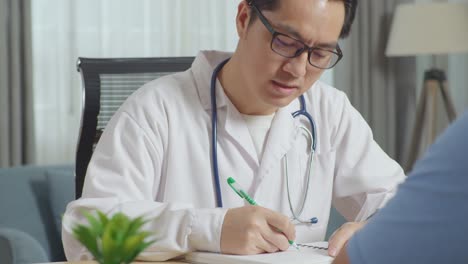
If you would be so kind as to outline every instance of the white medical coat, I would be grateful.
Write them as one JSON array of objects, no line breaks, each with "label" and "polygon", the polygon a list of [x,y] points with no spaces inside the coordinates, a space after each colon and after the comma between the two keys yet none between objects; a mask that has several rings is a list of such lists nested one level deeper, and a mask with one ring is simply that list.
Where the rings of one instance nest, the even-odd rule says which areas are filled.
[{"label": "white medical coat", "polygon": [[[121,212],[133,217],[144,215],[151,221],[144,227],[154,234],[155,243],[139,257],[145,260],[163,260],[172,258],[192,250],[220,251],[220,234],[225,213],[228,208],[244,206],[246,202],[230,189],[225,180],[232,175],[260,205],[290,216],[282,158],[287,154],[292,203],[297,209],[301,203],[305,188],[308,147],[310,143],[298,127],[302,125],[310,127],[305,118],[295,119],[290,114],[299,109],[299,101],[295,100],[289,105],[278,110],[273,120],[265,145],[263,157],[259,160],[247,127],[241,115],[226,96],[218,80],[216,87],[218,116],[218,159],[222,198],[225,207],[217,210],[213,180],[211,150],[211,122],[210,81],[214,67],[231,54],[212,51],[200,53],[189,70],[152,81],[135,92],[120,108],[108,124],[95,150],[87,171],[82,197],[68,205],[64,218],[66,222],[84,222],[80,209],[99,209],[109,214]],[[361,221],[383,206],[393,194],[397,185],[404,177],[404,172],[398,164],[384,153],[374,140],[370,128],[362,117],[352,106],[343,92],[318,81],[304,94],[307,105],[307,111],[314,117],[317,128],[317,150],[314,160],[309,191],[302,218],[318,217],[319,223],[314,225],[296,225],[297,242],[324,240],[331,203],[350,221]],[[68,260],[87,259],[91,255],[72,238],[69,228],[63,228],[63,242]]]}]

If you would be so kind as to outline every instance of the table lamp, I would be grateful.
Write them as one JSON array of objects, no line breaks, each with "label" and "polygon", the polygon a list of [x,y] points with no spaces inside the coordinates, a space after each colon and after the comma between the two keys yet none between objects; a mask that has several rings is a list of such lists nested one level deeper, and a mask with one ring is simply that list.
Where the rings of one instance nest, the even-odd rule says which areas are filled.
[{"label": "table lamp", "polygon": [[[398,5],[395,12],[386,51],[386,55],[390,57],[396,56],[439,55],[468,52],[468,4],[458,3],[442,3],[424,3],[402,4]],[[419,99],[409,152],[409,157],[405,169],[410,171],[419,153],[423,132],[428,132],[428,145],[432,143],[436,136],[437,104],[439,94],[441,96],[449,122],[453,121],[456,116],[455,108],[450,96],[447,85],[445,71],[435,68],[427,70],[424,75],[424,82]]]}]

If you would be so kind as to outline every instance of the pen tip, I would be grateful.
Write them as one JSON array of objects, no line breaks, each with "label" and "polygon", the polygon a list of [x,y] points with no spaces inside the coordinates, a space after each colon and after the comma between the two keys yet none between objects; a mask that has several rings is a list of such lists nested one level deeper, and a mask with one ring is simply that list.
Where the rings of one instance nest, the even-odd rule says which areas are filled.
[{"label": "pen tip", "polygon": [[289,241],[291,246],[292,246],[298,250],[299,250],[299,246],[293,241]]}]

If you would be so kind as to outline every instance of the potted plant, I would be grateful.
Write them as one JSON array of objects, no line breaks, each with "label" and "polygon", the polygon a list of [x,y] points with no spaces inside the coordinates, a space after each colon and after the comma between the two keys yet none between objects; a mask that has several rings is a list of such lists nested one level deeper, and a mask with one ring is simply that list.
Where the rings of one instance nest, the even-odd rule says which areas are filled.
[{"label": "potted plant", "polygon": [[88,212],[83,212],[88,221],[88,225],[79,224],[75,225],[72,229],[74,237],[84,246],[88,249],[98,263],[103,264],[123,264],[130,263],[146,248],[152,244],[155,240],[149,241],[150,232],[141,231],[141,227],[147,222],[141,217],[131,219],[122,213],[118,213],[109,218],[103,213],[98,210],[95,215]]}]

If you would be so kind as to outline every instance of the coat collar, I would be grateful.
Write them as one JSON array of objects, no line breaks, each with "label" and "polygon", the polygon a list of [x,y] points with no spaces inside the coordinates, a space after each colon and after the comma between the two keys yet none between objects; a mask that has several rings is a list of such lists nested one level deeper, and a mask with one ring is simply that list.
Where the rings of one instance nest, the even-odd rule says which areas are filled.
[{"label": "coat collar", "polygon": [[[197,91],[202,105],[205,110],[211,110],[211,99],[210,92],[211,80],[214,69],[218,66],[219,63],[232,56],[232,53],[223,52],[215,51],[200,51],[196,57],[192,65],[192,73],[193,71]],[[217,108],[221,108],[227,105],[227,98],[221,85],[221,84],[217,78],[216,83],[216,96]]]}]

